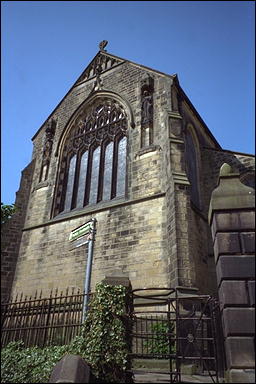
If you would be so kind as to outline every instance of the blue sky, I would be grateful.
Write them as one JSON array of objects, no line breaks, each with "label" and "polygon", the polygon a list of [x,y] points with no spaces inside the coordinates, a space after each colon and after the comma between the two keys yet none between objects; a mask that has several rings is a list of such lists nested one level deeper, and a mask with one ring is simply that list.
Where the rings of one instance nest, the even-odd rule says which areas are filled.
[{"label": "blue sky", "polygon": [[67,92],[98,51],[98,43],[104,39],[109,41],[107,52],[169,74],[177,73],[181,86],[221,146],[225,149],[254,154],[254,138],[255,126],[254,117],[255,31],[255,5],[253,1],[116,1],[1,1],[2,27],[2,99],[2,190],[1,201],[8,205],[15,201],[15,193],[19,187],[21,172],[31,160],[33,136]]}]

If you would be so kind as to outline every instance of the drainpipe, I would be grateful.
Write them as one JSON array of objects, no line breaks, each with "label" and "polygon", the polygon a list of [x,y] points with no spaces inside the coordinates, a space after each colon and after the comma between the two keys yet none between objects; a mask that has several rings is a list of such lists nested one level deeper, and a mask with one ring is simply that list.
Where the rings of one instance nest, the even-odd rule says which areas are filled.
[{"label": "drainpipe", "polygon": [[88,254],[86,271],[85,282],[85,290],[84,288],[85,293],[83,307],[82,321],[84,321],[86,317],[86,313],[88,309],[89,295],[90,290],[91,274],[92,270],[93,254],[94,243],[95,239],[96,227],[96,218],[92,219],[92,224],[90,232],[90,237],[88,243]]}]

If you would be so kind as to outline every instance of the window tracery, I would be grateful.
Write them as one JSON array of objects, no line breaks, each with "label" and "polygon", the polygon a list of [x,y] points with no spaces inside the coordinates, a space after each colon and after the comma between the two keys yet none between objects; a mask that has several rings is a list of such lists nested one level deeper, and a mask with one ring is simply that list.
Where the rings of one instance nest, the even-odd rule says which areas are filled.
[{"label": "window tracery", "polygon": [[127,117],[123,107],[115,99],[105,98],[96,99],[96,100],[80,112],[71,126],[65,140],[60,162],[60,168],[58,177],[54,209],[54,215],[74,209],[78,209],[91,204],[95,204],[101,201],[106,201],[125,194],[126,165],[127,127]]}]

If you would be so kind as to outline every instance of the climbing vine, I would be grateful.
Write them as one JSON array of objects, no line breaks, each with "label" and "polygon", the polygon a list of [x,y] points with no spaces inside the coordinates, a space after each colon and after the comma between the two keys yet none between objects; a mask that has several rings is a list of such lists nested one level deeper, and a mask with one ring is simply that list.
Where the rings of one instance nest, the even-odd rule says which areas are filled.
[{"label": "climbing vine", "polygon": [[97,285],[94,297],[91,302],[89,311],[83,326],[82,335],[83,344],[80,348],[87,361],[89,362],[96,377],[103,378],[107,382],[117,382],[121,383],[129,381],[126,372],[130,367],[129,356],[129,335],[127,331],[126,303],[127,291],[125,287],[121,286],[113,286],[102,284]]}]

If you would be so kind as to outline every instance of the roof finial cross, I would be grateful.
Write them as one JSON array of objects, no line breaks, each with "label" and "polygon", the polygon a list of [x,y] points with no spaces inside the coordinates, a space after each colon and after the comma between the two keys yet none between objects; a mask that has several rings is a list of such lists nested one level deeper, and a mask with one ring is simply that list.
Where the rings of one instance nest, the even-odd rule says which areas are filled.
[{"label": "roof finial cross", "polygon": [[108,43],[108,41],[106,40],[104,40],[100,42],[99,45],[100,51],[107,51],[104,49]]}]

